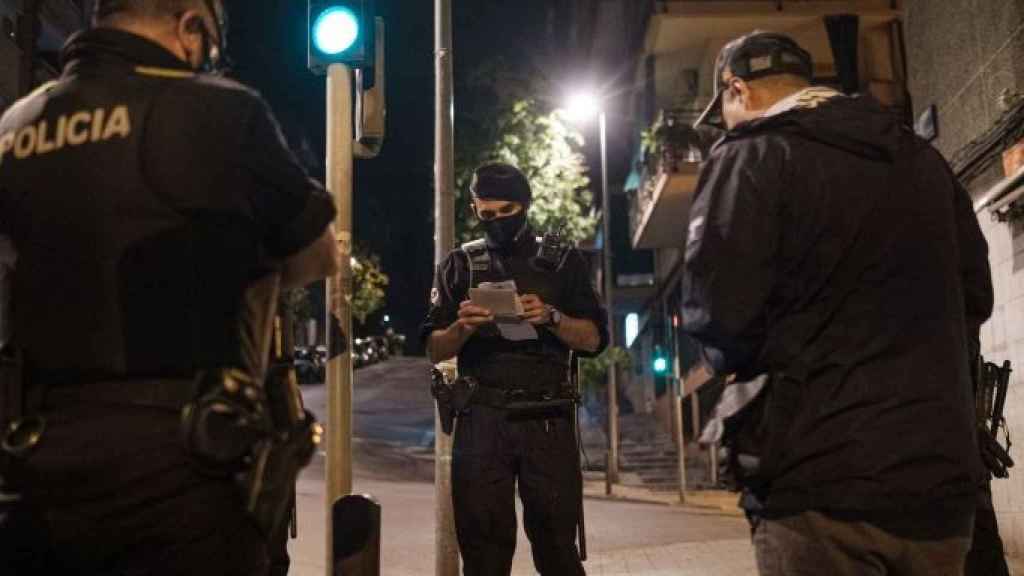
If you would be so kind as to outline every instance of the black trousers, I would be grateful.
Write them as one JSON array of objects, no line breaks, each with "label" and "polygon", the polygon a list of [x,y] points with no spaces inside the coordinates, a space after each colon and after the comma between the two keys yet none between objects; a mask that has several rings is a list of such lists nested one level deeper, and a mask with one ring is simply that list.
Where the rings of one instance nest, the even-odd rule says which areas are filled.
[{"label": "black trousers", "polygon": [[991,486],[987,481],[978,494],[978,504],[975,517],[974,530],[971,546],[966,562],[965,576],[1009,576],[1009,569],[1006,561],[1004,547],[999,532],[997,520],[991,497]]},{"label": "black trousers", "polygon": [[516,543],[517,529],[514,496],[517,480],[524,511],[524,529],[531,543],[535,567],[542,576],[576,576],[585,574],[575,543],[582,486],[576,443],[571,424],[571,412],[563,411],[551,414],[546,418],[534,416],[527,418],[510,416],[505,410],[477,405],[458,421],[453,447],[452,490],[456,531],[466,576],[506,576],[510,574]]},{"label": "black trousers", "polygon": [[853,513],[825,512],[813,510],[777,517],[749,515],[759,576],[816,576],[824,574],[841,576],[963,576],[975,515],[973,494],[935,502],[928,507],[903,510]]},{"label": "black trousers", "polygon": [[37,451],[10,475],[23,498],[0,517],[0,564],[5,575],[71,574],[104,576],[261,575],[267,572],[266,542],[245,512],[230,480],[205,477],[191,467],[179,440],[179,416],[176,411],[147,408],[92,405],[44,415],[48,425]]}]

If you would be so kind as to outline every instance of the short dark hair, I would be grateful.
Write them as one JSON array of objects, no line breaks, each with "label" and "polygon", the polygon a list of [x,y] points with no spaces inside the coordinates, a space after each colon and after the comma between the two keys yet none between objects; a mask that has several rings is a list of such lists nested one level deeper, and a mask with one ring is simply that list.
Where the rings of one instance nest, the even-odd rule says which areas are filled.
[{"label": "short dark hair", "polygon": [[114,18],[124,17],[131,18],[148,18],[175,14],[191,9],[200,9],[204,4],[204,0],[96,0],[93,12],[93,21],[98,23]]}]

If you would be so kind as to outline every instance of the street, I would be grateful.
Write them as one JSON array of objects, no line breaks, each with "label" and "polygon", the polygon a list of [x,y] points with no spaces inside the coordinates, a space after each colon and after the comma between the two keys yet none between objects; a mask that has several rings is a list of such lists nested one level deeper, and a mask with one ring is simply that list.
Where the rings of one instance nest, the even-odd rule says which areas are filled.
[{"label": "street", "polygon": [[[382,574],[389,576],[427,576],[434,571],[434,499],[432,446],[433,404],[427,390],[428,364],[423,358],[397,358],[356,371],[355,385],[354,462],[355,473],[354,492],[372,494],[383,506]],[[589,498],[585,502],[589,558],[585,565],[590,575],[687,575],[718,576],[755,574],[746,521],[710,510]],[[290,542],[294,576],[322,576],[325,572],[325,542],[324,459],[321,454],[303,473],[298,486],[299,539]],[[512,574],[534,574],[528,542],[521,528]],[[304,386],[304,394],[308,407],[326,422],[324,385]]]}]

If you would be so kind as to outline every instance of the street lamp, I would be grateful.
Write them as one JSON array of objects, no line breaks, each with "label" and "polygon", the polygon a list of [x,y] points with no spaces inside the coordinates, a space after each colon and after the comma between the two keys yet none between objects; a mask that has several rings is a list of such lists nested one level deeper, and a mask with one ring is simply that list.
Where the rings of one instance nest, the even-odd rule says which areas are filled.
[{"label": "street lamp", "polygon": [[[611,220],[611,207],[607,168],[606,115],[600,98],[592,92],[583,91],[573,94],[568,100],[565,110],[566,116],[569,120],[578,122],[588,120],[596,115],[599,121],[600,152],[601,160],[602,222],[603,280],[605,304],[610,326],[609,335],[609,346],[614,346],[616,333],[613,300],[614,283],[612,269]],[[609,448],[606,475],[606,490],[610,495],[612,484],[618,481],[618,422],[616,372],[613,365],[608,368],[608,428]]]}]

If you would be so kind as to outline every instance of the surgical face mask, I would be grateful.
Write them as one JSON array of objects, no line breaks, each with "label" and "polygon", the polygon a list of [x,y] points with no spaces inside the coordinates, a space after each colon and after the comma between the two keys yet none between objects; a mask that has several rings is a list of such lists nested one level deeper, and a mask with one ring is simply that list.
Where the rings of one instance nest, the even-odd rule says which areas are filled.
[{"label": "surgical face mask", "polygon": [[526,222],[526,211],[523,210],[512,216],[501,218],[496,218],[491,220],[480,222],[483,228],[488,241],[492,245],[499,248],[507,248],[511,246],[516,239],[518,234],[525,228]]}]

